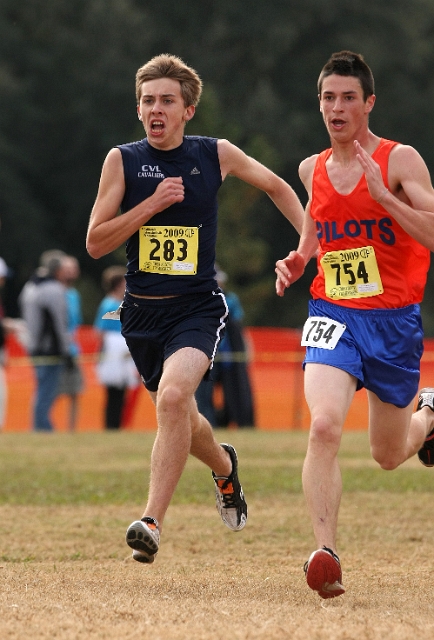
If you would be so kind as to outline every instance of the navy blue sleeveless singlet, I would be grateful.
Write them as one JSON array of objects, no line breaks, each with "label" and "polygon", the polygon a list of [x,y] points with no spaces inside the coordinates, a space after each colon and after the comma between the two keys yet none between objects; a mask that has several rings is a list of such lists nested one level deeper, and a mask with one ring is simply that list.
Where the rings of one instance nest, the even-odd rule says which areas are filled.
[{"label": "navy blue sleeveless singlet", "polygon": [[[168,177],[182,177],[185,190],[184,202],[174,204],[152,217],[144,227],[131,236],[126,242],[127,264],[126,280],[128,293],[154,296],[177,295],[208,292],[217,288],[215,277],[215,249],[217,234],[217,193],[222,181],[217,149],[217,139],[198,136],[185,136],[182,145],[173,150],[163,151],[153,148],[146,138],[140,141],[118,146],[122,155],[126,188],[120,211],[125,213],[153,194],[159,182]],[[193,234],[198,240],[197,244],[190,242]],[[143,247],[139,257],[139,243]]]}]

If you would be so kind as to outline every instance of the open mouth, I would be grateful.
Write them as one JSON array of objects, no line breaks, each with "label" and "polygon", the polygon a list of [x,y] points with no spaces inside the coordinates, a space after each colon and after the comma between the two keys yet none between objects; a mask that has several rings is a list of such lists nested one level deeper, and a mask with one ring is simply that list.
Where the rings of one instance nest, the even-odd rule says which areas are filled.
[{"label": "open mouth", "polygon": [[164,130],[164,124],[162,121],[156,120],[151,123],[151,131],[154,133],[158,133]]},{"label": "open mouth", "polygon": [[333,119],[331,122],[331,123],[334,127],[339,128],[343,127],[345,125],[345,121],[340,119]]}]

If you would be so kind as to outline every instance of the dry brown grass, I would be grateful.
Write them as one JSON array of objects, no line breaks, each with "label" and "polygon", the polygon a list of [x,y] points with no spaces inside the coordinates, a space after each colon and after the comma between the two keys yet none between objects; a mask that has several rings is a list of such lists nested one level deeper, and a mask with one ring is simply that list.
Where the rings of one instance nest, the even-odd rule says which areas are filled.
[{"label": "dry brown grass", "polygon": [[141,506],[0,506],[1,563],[0,639],[56,639],[60,640],[110,638],[126,640],[147,637],[157,640],[291,639],[326,640],[405,640],[434,637],[434,616],[432,607],[433,529],[430,514],[431,494],[348,493],[343,499],[340,522],[340,550],[347,594],[332,601],[323,601],[306,587],[302,567],[313,547],[312,536],[302,496],[296,493],[284,499],[250,500],[248,525],[243,532],[233,534],[222,525],[214,508],[210,505],[171,506],[167,517],[161,548],[155,563],[148,568],[132,561],[123,537],[127,525],[138,516]]}]

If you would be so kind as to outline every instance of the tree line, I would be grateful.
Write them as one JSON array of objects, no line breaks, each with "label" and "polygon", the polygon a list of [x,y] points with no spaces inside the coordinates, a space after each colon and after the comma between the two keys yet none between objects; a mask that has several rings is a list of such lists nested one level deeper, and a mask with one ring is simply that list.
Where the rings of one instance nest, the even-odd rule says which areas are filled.
[{"label": "tree line", "polygon": [[[17,314],[16,297],[44,250],[58,248],[78,257],[82,271],[79,287],[84,301],[85,320],[90,323],[101,296],[100,274],[107,265],[126,262],[123,249],[94,262],[85,251],[86,228],[96,192],[103,159],[112,146],[145,136],[135,112],[134,78],[137,68],[151,57],[164,51],[178,55],[198,71],[204,82],[203,98],[186,132],[227,138],[277,172],[292,185],[304,203],[306,198],[298,176],[299,161],[329,145],[318,107],[316,84],[319,71],[332,52],[348,48],[364,54],[375,75],[377,102],[370,120],[373,132],[414,146],[434,172],[433,114],[434,69],[434,1],[372,0],[255,0],[254,4],[243,0],[191,0],[187,3],[169,0],[160,6],[141,0],[28,0],[0,0],[0,254],[12,268],[5,299],[9,314]],[[219,262],[229,276],[229,286],[241,296],[248,324],[298,327],[304,321],[313,266],[282,300],[274,295],[274,262],[297,245],[297,234],[267,197],[235,179],[226,180],[221,190],[219,232],[217,249]],[[426,333],[434,335],[434,284],[431,273],[423,310]]]}]

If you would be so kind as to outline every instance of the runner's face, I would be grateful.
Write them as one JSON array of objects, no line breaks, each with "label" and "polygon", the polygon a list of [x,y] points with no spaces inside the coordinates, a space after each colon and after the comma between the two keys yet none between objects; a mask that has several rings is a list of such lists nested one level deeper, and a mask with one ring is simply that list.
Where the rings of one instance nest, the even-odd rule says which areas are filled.
[{"label": "runner's face", "polygon": [[367,128],[369,114],[374,106],[375,96],[370,96],[365,102],[362,88],[358,78],[333,74],[323,79],[321,96],[319,96],[320,108],[327,130],[331,138],[337,141],[353,140],[358,138],[359,132]]},{"label": "runner's face", "polygon": [[142,83],[140,100],[137,110],[139,119],[142,121],[149,143],[157,149],[166,150],[178,147],[182,142],[186,122],[193,117],[195,110],[194,106],[185,107],[181,92],[180,82],[170,78],[160,78]]}]

